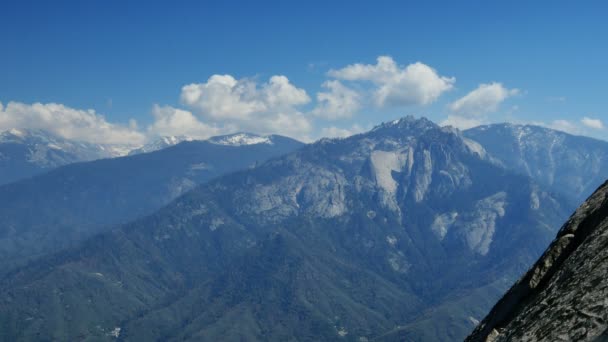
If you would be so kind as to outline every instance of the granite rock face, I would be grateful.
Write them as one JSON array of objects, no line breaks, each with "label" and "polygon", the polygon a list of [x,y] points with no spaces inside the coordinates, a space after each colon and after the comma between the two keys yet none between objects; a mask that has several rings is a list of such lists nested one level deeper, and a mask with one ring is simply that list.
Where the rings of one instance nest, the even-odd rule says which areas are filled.
[{"label": "granite rock face", "polygon": [[509,290],[467,339],[467,341],[603,341],[608,339],[608,184],[606,181],[583,205],[579,207],[561,229],[552,243],[535,265]]}]

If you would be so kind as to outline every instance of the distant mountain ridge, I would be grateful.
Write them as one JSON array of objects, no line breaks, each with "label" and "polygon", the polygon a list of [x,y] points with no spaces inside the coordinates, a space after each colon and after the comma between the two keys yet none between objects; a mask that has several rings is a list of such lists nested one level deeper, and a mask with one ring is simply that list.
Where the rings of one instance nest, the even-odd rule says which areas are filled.
[{"label": "distant mountain ridge", "polygon": [[550,240],[563,216],[562,201],[522,175],[516,175],[485,160],[481,149],[454,130],[444,129],[427,120],[409,117],[379,126],[369,132],[344,139],[325,139],[249,169],[217,178],[189,192],[152,215],[87,240],[80,245],[11,272],[0,284],[0,298],[11,298],[0,305],[0,330],[4,339],[27,339],[42,334],[57,339],[89,338],[110,339],[112,332],[119,331],[120,338],[154,340],[215,340],[224,338],[258,340],[366,340],[452,340],[464,337],[474,325],[472,317],[480,317],[505,288],[528,267]]},{"label": "distant mountain ridge", "polygon": [[465,136],[480,143],[488,153],[495,157],[499,164],[507,168],[530,177],[540,184],[547,186],[555,191],[568,196],[577,204],[582,202],[605,180],[608,173],[608,142],[587,137],[571,135],[563,132],[537,126],[509,124],[494,124],[476,127],[462,132]]},{"label": "distant mountain ridge", "polygon": [[179,136],[163,136],[159,137],[153,141],[133,150],[129,151],[128,155],[132,155],[157,151],[180,143],[186,141],[192,141],[197,139],[186,136],[181,135]]},{"label": "distant mountain ridge", "polygon": [[62,138],[45,131],[39,130],[11,129],[0,133],[0,185],[9,183],[43,173],[54,168],[72,163],[120,156],[126,154],[131,147],[125,146],[95,144],[80,142]]},{"label": "distant mountain ridge", "polygon": [[260,135],[249,133],[240,132],[231,134],[216,136],[205,139],[198,139],[184,135],[176,136],[162,136],[151,142],[139,148],[130,151],[128,155],[132,155],[151,152],[170,147],[185,141],[206,141],[215,144],[231,146],[237,146],[261,144],[263,143],[268,144],[272,144],[273,137],[281,138],[280,136],[274,135]]},{"label": "distant mountain ridge", "polygon": [[249,167],[300,148],[304,144],[289,138],[276,136],[272,145],[266,144],[235,146],[219,145],[204,141],[189,141],[157,151],[125,157],[99,160],[63,166],[44,174],[0,187],[0,274],[12,263],[56,250],[88,237],[104,229],[150,214],[182,194],[215,177]]},{"label": "distant mountain ridge", "polygon": [[47,172],[58,167],[78,162],[83,162],[153,152],[185,142],[194,141],[207,141],[214,144],[234,146],[258,144],[272,144],[275,138],[281,140],[281,136],[271,135],[263,136],[250,133],[237,133],[212,137],[208,139],[197,139],[186,135],[172,136],[161,136],[142,146],[133,145],[101,144],[96,144],[72,140],[64,138],[43,130],[19,129],[15,128],[0,132],[0,185],[6,184]]}]

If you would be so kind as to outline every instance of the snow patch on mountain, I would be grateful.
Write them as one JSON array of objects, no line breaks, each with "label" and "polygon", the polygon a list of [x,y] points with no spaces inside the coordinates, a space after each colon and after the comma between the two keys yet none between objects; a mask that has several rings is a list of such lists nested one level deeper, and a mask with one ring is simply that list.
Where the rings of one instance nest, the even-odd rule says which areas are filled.
[{"label": "snow patch on mountain", "polygon": [[253,134],[247,133],[237,133],[235,134],[227,135],[210,138],[208,141],[212,143],[220,145],[233,146],[253,145],[260,144],[274,144],[270,136],[261,136]]}]

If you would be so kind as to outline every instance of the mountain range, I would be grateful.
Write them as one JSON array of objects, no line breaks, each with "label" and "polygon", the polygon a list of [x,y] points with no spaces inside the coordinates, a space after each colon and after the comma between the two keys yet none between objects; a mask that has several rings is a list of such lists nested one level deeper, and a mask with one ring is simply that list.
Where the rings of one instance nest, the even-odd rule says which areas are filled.
[{"label": "mountain range", "polygon": [[[194,188],[152,214],[90,238],[61,251],[12,269],[0,283],[0,330],[4,339],[32,340],[40,336],[61,340],[82,339],[207,340],[227,339],[268,340],[452,340],[464,337],[515,279],[521,275],[542,252],[571,208],[571,200],[526,176],[501,166],[482,145],[456,130],[440,127],[427,120],[408,117],[378,126],[369,132],[343,139],[324,139],[245,170],[227,174]],[[185,143],[161,151],[129,157],[144,159],[193,144]],[[1,215],[6,215],[31,205],[24,199]],[[107,224],[127,219],[117,213]],[[71,179],[86,172],[75,171],[63,179]],[[41,180],[39,185],[66,183]],[[151,170],[147,168],[133,173],[142,176]],[[45,203],[60,202],[55,197]]]},{"label": "mountain range", "polygon": [[127,146],[94,144],[66,139],[41,130],[11,129],[0,133],[0,185],[6,184],[40,174],[61,166],[73,163],[120,156],[126,154],[131,147]]},{"label": "mountain range", "polygon": [[539,127],[502,124],[483,126],[462,132],[421,119],[408,117],[379,125],[368,132],[342,139],[323,139],[309,146],[281,136],[259,136],[241,133],[196,142],[184,137],[164,138],[126,157],[98,160],[59,167],[47,173],[0,187],[0,274],[0,340],[219,340],[239,340],[450,341],[464,338],[504,292],[539,257],[577,201],[605,177],[608,143],[569,135]]},{"label": "mountain range", "polygon": [[[161,136],[141,146],[134,144],[96,144],[63,138],[48,131],[16,128],[0,132],[0,185],[6,184],[47,172],[61,166],[79,162],[85,162],[94,160],[120,157],[152,152],[170,147],[186,141],[203,141],[189,136]],[[273,139],[278,136],[269,135],[264,136],[248,133],[237,133],[228,135],[212,137],[204,140],[217,144],[237,146],[264,143],[271,144]]]},{"label": "mountain range", "polygon": [[532,178],[538,183],[545,186],[554,191],[570,197],[575,204],[582,203],[608,176],[608,142],[581,136],[576,136],[543,127],[528,125],[502,124],[480,126],[464,131],[465,136],[481,144],[486,151],[501,166]]},{"label": "mountain range", "polygon": [[[0,274],[12,265],[17,265],[30,258],[63,248],[113,226],[150,214],[182,194],[202,183],[224,174],[253,166],[266,160],[295,150],[304,144],[289,138],[278,136],[261,137],[250,134],[251,138],[266,139],[261,143],[235,146],[217,143],[213,141],[190,141],[157,151],[118,158],[96,160],[91,162],[70,164],[40,175],[9,184],[0,187],[0,267]],[[226,139],[230,136],[224,136],[217,139]]]}]

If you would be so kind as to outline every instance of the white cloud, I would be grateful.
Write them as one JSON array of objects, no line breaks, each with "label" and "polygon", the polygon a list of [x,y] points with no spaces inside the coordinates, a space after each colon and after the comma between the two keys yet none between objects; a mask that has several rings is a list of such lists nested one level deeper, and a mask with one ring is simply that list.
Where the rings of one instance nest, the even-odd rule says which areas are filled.
[{"label": "white cloud", "polygon": [[[481,84],[476,88],[461,98],[455,101],[448,106],[450,113],[446,119],[440,125],[450,125],[462,129],[466,129],[480,125],[489,122],[487,115],[497,111],[499,107],[506,99],[519,93],[519,89],[507,89],[500,83],[495,82],[488,84]],[[516,109],[517,107],[511,108]]]},{"label": "white cloud", "polygon": [[354,90],[347,87],[337,80],[330,80],[323,83],[322,87],[329,91],[323,92],[317,92],[317,107],[311,112],[316,116],[331,120],[346,118],[350,118],[360,107],[360,94]]},{"label": "white cloud", "polygon": [[18,102],[9,102],[6,106],[0,105],[0,130],[15,128],[34,129],[46,130],[64,138],[93,143],[116,144],[132,144],[137,145],[143,143],[145,139],[144,135],[131,127],[108,122],[103,116],[98,114],[93,110],[81,110],[68,107],[61,104],[51,103],[41,104],[43,103],[26,104]]},{"label": "white cloud", "polygon": [[519,89],[507,89],[500,83],[495,82],[488,84],[480,84],[477,88],[461,98],[450,104],[449,108],[452,113],[463,116],[480,116],[497,111],[500,104],[508,98],[518,93]]},{"label": "white cloud", "polygon": [[291,84],[287,77],[280,75],[275,75],[270,78],[269,82],[263,85],[261,94],[268,109],[277,108],[290,108],[293,106],[303,105],[309,103],[311,99],[307,94],[305,90],[298,88]]},{"label": "white cloud", "polygon": [[593,119],[588,117],[584,117],[581,119],[581,123],[587,127],[594,129],[603,129],[604,127],[603,122],[599,119]]},{"label": "white cloud", "polygon": [[212,75],[206,83],[198,84],[191,84],[187,85],[182,88],[181,97],[182,102],[191,107],[196,108],[207,115],[214,118],[229,118],[233,117],[237,118],[248,115],[256,111],[264,110],[264,105],[255,96],[256,91],[254,82],[244,81],[239,82],[230,75]]},{"label": "white cloud", "polygon": [[322,128],[320,132],[320,137],[337,138],[343,138],[351,136],[360,133],[364,131],[364,129],[358,125],[354,124],[351,128],[341,128],[333,126],[327,127]]},{"label": "white cloud", "polygon": [[275,133],[288,135],[300,139],[307,139],[312,126],[308,117],[299,111],[298,107],[310,103],[310,98],[304,89],[297,88],[284,76],[272,76],[269,81],[260,85],[250,79],[236,79],[230,75],[213,75],[204,83],[189,84],[182,88],[181,99],[182,103],[190,108],[206,122],[217,127],[235,127],[239,130],[260,133]]},{"label": "white cloud", "polygon": [[330,70],[328,74],[336,78],[349,81],[370,81],[376,86],[373,95],[376,105],[383,106],[425,105],[433,102],[443,93],[453,88],[455,78],[440,76],[433,68],[420,62],[413,63],[405,67],[399,66],[390,56],[379,56],[375,65],[367,64],[353,64],[338,70]]},{"label": "white cloud", "polygon": [[572,134],[578,134],[580,133],[580,129],[578,128],[576,124],[570,121],[562,119],[558,119],[553,121],[547,125],[548,127],[553,129],[563,131]]},{"label": "white cloud", "polygon": [[152,111],[155,121],[147,128],[148,134],[155,136],[176,136],[183,135],[197,139],[206,139],[212,136],[222,134],[222,130],[216,127],[208,125],[199,121],[191,112],[167,106],[162,106],[155,105]]},{"label": "white cloud", "polygon": [[478,126],[485,123],[485,122],[477,118],[473,118],[456,115],[448,115],[448,117],[439,124],[442,126],[452,126],[463,130]]}]

